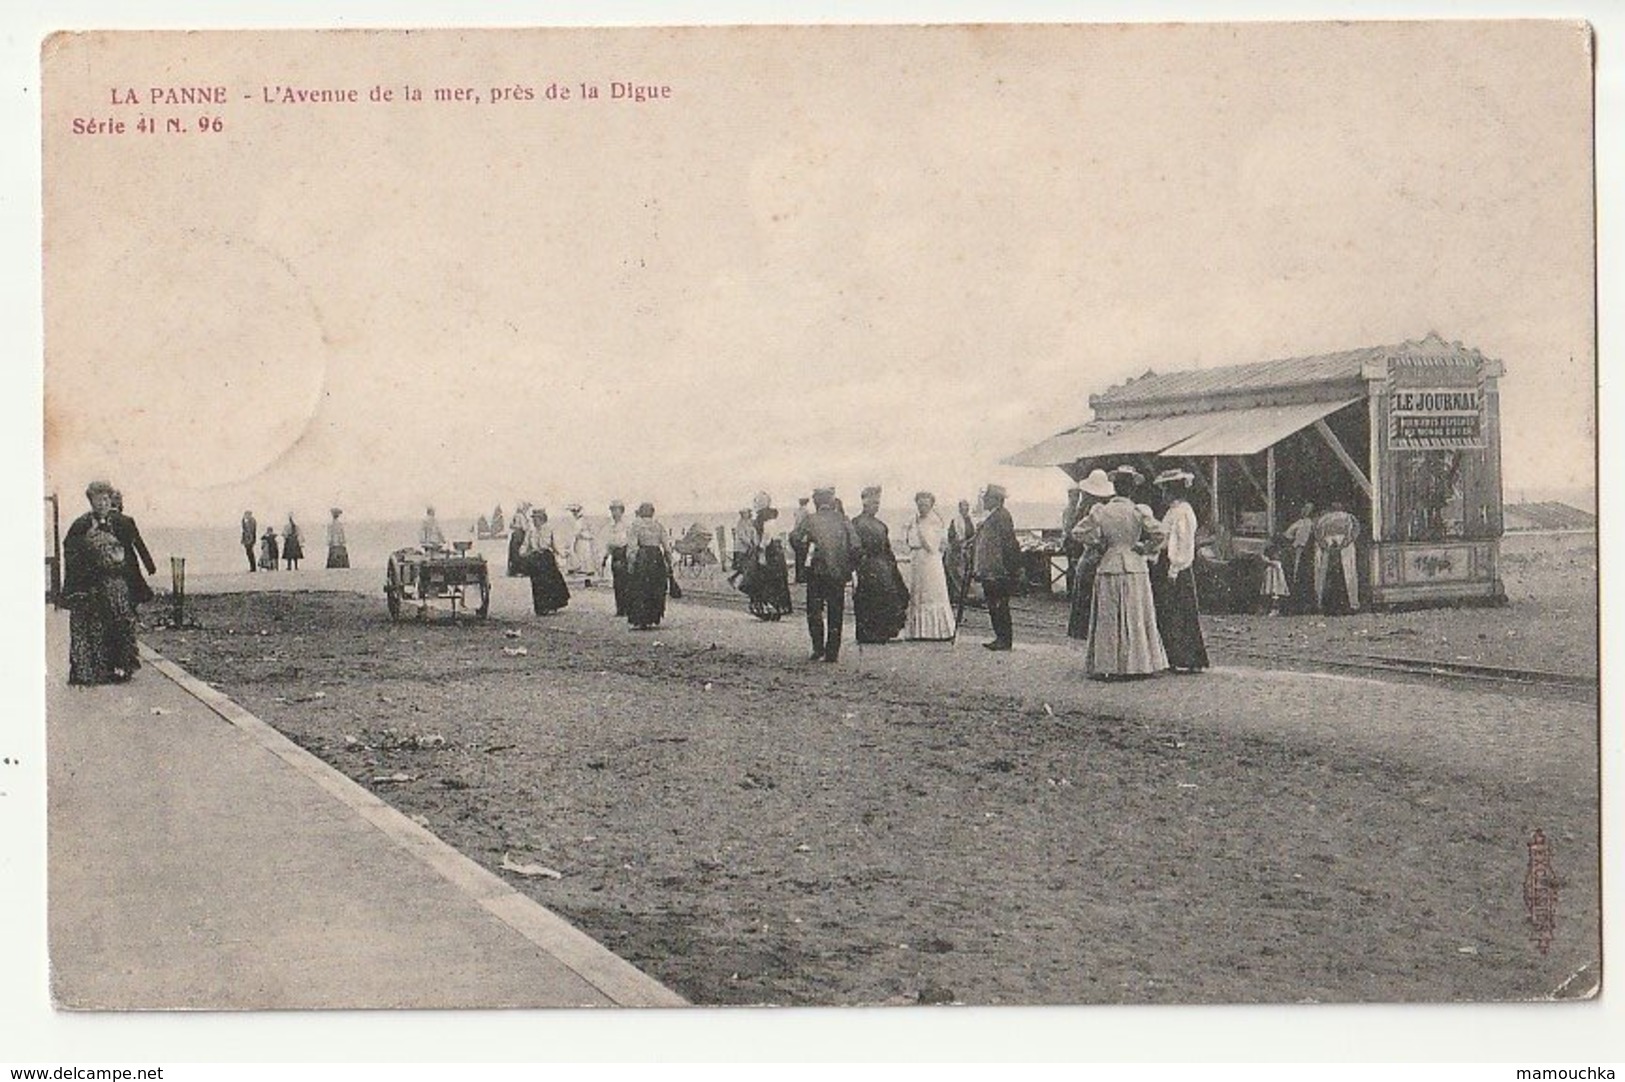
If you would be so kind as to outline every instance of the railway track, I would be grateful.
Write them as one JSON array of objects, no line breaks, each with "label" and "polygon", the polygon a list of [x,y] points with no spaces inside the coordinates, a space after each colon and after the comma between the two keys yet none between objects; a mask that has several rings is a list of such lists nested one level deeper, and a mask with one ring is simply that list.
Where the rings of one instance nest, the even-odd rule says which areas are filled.
[{"label": "railway track", "polygon": [[[1212,654],[1259,668],[1331,673],[1407,682],[1555,696],[1570,701],[1597,701],[1600,684],[1596,674],[1561,673],[1520,667],[1373,653],[1345,654],[1309,651],[1285,651],[1257,646],[1240,633],[1210,626],[1203,630]],[[1014,599],[1012,615],[1017,641],[1065,645],[1066,608],[1056,599],[1027,597]],[[684,581],[685,596],[695,602],[718,608],[744,608],[744,597],[721,580],[703,577]],[[985,613],[973,608],[966,612],[967,635],[975,637],[987,631]],[[798,618],[802,600],[797,592],[796,599]]]}]

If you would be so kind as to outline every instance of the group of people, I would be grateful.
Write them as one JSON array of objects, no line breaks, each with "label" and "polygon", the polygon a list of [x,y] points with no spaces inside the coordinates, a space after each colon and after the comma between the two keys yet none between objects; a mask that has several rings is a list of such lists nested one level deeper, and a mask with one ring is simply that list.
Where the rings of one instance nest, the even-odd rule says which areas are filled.
[{"label": "group of people", "polygon": [[1358,520],[1340,502],[1332,502],[1326,512],[1318,514],[1314,503],[1304,503],[1297,518],[1287,528],[1283,537],[1268,549],[1265,591],[1272,612],[1341,615],[1359,611],[1359,595],[1356,554],[1360,530]]},{"label": "group of people", "polygon": [[[274,528],[268,525],[260,535],[257,521],[251,510],[245,510],[241,520],[241,545],[244,550],[250,572],[278,570],[279,560],[283,562],[286,570],[298,570],[300,561],[304,558],[304,536],[292,513],[288,514],[280,539]],[[341,508],[331,508],[327,531],[327,552],[326,567],[330,569],[350,567],[348,549]]]},{"label": "group of people", "polygon": [[571,520],[560,529],[554,527],[545,508],[522,502],[509,527],[508,573],[530,578],[534,613],[547,615],[567,606],[571,597],[564,570],[584,574],[589,587],[595,575],[607,568],[613,591],[617,617],[626,619],[635,631],[656,628],[664,619],[667,594],[679,595],[672,571],[670,534],[656,518],[653,503],[640,503],[632,520],[627,519],[624,501],[612,500],[604,556],[598,557],[595,537],[582,515],[582,505],[572,504],[566,508]]},{"label": "group of people", "polygon": [[1135,501],[1147,479],[1132,466],[1122,465],[1108,472],[1099,468],[1071,487],[1063,533],[1074,560],[1070,577],[1071,603],[1067,635],[1085,643],[1086,672],[1093,678],[1107,680],[1148,676],[1163,672],[1196,673],[1210,667],[1199,620],[1195,573],[1197,519],[1188,499],[1194,474],[1178,468],[1161,471],[1150,483],[1161,492],[1165,509],[1160,520],[1147,504]]}]

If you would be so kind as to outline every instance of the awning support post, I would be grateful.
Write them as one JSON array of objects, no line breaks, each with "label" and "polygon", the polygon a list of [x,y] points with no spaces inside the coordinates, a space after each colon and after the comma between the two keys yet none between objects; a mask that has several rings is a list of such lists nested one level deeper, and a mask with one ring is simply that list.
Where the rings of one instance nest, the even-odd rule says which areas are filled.
[{"label": "awning support post", "polygon": [[1269,536],[1273,538],[1278,532],[1276,509],[1276,470],[1275,445],[1270,445],[1266,450],[1266,508]]},{"label": "awning support post", "polygon": [[1220,519],[1219,470],[1219,457],[1215,455],[1210,458],[1210,525],[1216,528],[1219,523]]},{"label": "awning support post", "polygon": [[1372,484],[1356,462],[1344,447],[1340,440],[1322,418],[1314,421],[1314,427],[1344,467],[1349,472],[1368,499],[1373,497],[1374,491]]}]

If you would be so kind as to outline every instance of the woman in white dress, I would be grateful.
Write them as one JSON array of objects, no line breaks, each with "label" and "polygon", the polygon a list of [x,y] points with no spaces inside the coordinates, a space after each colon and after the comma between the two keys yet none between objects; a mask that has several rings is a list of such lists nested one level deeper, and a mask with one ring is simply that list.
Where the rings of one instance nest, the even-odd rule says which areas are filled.
[{"label": "woman in white dress", "polygon": [[935,509],[935,496],[923,491],[916,494],[917,518],[908,524],[904,532],[904,540],[910,555],[910,589],[905,634],[910,640],[945,641],[952,639],[955,633],[954,609],[949,592],[944,561],[944,551],[947,539],[946,524]]}]

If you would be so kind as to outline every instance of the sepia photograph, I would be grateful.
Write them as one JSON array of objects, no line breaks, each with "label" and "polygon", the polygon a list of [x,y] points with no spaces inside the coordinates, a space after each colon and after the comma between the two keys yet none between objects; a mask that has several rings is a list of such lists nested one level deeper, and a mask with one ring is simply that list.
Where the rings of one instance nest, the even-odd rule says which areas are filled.
[{"label": "sepia photograph", "polygon": [[141,30],[65,28],[38,41],[43,355],[45,884],[50,1001],[59,1012],[530,1008],[880,1008],[1523,1004],[1586,1011],[1603,993],[1595,28],[1554,18],[1504,20]]}]

